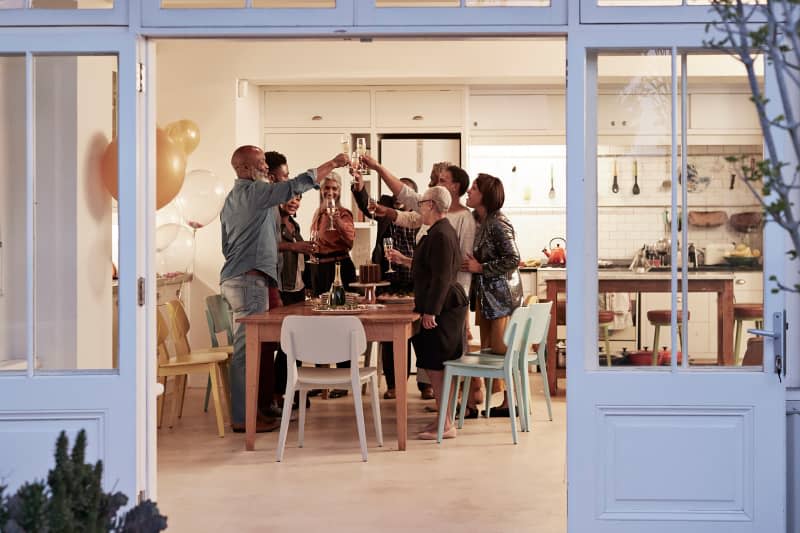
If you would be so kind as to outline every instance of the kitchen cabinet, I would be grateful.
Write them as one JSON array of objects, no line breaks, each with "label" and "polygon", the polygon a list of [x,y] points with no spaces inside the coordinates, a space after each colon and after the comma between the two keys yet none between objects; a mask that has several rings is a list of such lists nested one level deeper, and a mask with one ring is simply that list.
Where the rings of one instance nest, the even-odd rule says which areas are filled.
[{"label": "kitchen cabinet", "polygon": [[375,90],[375,125],[380,129],[395,128],[402,129],[459,128],[463,125],[463,90]]},{"label": "kitchen cabinet", "polygon": [[519,130],[534,131],[538,133],[548,132],[562,134],[565,130],[565,98],[563,94],[479,94],[469,96],[469,123],[473,131],[504,131]]},{"label": "kitchen cabinet", "polygon": [[654,93],[656,94],[599,94],[597,98],[597,106],[598,134],[603,135],[670,135],[671,127],[671,104],[670,95],[666,94]]},{"label": "kitchen cabinet", "polygon": [[369,128],[371,124],[371,99],[369,90],[337,91],[265,90],[263,122],[266,128],[283,127],[313,127],[317,128],[340,127],[344,129]]},{"label": "kitchen cabinet", "polygon": [[755,107],[750,100],[751,95],[747,93],[694,93],[689,95],[689,130],[693,133],[760,133],[758,117]]}]

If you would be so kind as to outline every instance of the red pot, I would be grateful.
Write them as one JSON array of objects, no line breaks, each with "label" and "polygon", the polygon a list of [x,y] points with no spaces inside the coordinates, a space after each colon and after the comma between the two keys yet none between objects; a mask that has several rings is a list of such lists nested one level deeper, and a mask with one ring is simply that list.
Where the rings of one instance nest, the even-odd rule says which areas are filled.
[{"label": "red pot", "polygon": [[631,364],[635,366],[648,366],[652,365],[653,352],[650,350],[638,350],[640,351],[629,352],[628,358]]},{"label": "red pot", "polygon": [[[658,364],[661,365],[667,365],[667,366],[671,365],[671,350],[663,349],[658,352]],[[682,362],[682,353],[677,351],[677,363],[679,366]]]}]

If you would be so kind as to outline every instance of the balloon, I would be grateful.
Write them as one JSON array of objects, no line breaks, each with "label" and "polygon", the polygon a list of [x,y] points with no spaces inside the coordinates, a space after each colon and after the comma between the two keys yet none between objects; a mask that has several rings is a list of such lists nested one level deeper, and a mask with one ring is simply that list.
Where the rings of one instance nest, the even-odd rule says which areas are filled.
[{"label": "balloon", "polygon": [[[156,242],[157,249],[156,254],[156,272],[162,274],[166,274],[178,272],[186,272],[192,264],[194,258],[195,242],[193,231],[185,226],[168,224],[157,229]],[[173,231],[176,233],[174,237],[163,250],[159,250],[160,239],[167,240]],[[176,226],[173,228],[168,226]]]},{"label": "balloon", "polygon": [[184,219],[177,201],[177,197],[163,207],[157,210],[156,215],[156,228],[165,224],[177,224],[181,225],[184,224]]},{"label": "balloon", "polygon": [[174,242],[178,235],[182,226],[178,224],[170,223],[159,225],[156,229],[156,252],[158,253],[164,251]]},{"label": "balloon", "polygon": [[[156,129],[156,209],[163,207],[173,199],[180,190],[185,176],[186,158],[181,147],[170,139],[163,129]],[[105,186],[114,198],[118,200],[118,146],[117,139],[113,139],[106,148],[101,163],[101,173]]]},{"label": "balloon", "polygon": [[186,176],[183,187],[175,200],[188,226],[196,229],[203,227],[216,219],[225,200],[226,194],[224,183],[212,172],[208,170],[192,170]]},{"label": "balloon", "polygon": [[200,135],[198,125],[192,121],[184,119],[168,124],[166,128],[167,133],[172,140],[181,147],[186,155],[191,154],[196,148],[200,141]]}]

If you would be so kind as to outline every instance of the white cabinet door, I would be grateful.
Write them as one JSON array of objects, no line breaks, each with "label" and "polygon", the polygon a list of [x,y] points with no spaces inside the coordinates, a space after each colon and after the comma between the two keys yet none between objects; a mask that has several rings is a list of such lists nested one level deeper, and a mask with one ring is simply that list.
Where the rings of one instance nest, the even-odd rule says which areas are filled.
[{"label": "white cabinet door", "polygon": [[419,192],[424,192],[428,187],[432,167],[435,162],[448,161],[460,165],[460,141],[456,139],[381,139],[379,161],[398,176],[411,178],[417,185]]},{"label": "white cabinet door", "polygon": [[477,131],[496,130],[523,130],[559,133],[563,134],[565,127],[565,101],[563,95],[532,94],[482,94],[469,96],[469,120],[472,129]]},{"label": "white cabinet door", "polygon": [[597,98],[598,114],[597,118],[598,134],[603,135],[669,135],[671,110],[669,94],[600,94]]},{"label": "white cabinet door", "polygon": [[415,128],[424,129],[448,127],[461,127],[463,120],[463,92],[455,90],[430,90],[410,91],[378,90],[375,94],[375,120],[377,128]]},{"label": "white cabinet door", "polygon": [[268,128],[277,127],[315,127],[322,128],[333,127],[356,128],[369,128],[371,119],[369,91],[308,91],[296,90],[286,91],[265,91],[263,125]]},{"label": "white cabinet door", "polygon": [[715,132],[728,134],[739,132],[759,132],[759,126],[758,117],[753,104],[750,100],[750,94],[710,93],[697,93],[689,95],[689,130],[695,133],[706,132]]}]

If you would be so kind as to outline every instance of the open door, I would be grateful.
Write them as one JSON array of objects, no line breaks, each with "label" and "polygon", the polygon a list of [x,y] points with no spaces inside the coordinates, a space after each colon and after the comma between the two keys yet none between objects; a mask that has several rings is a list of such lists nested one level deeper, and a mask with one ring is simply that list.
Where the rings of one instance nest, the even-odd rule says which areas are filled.
[{"label": "open door", "polygon": [[123,491],[134,504],[146,485],[144,442],[145,409],[138,409],[137,394],[143,398],[145,362],[154,352],[146,342],[144,263],[146,241],[143,237],[146,180],[137,179],[138,100],[137,38],[126,29],[78,29],[14,30],[0,34],[0,209],[2,240],[0,303],[0,477],[12,490],[24,482],[44,478],[53,463],[54,446],[59,432],[65,429],[72,443],[78,431],[84,429],[88,438],[87,461],[102,460],[104,489]]},{"label": "open door", "polygon": [[[571,249],[584,250],[579,261],[574,253],[567,269],[568,386],[568,523],[570,532],[785,532],[786,479],[785,388],[775,356],[783,346],[782,339],[764,338],[763,356],[743,357],[744,347],[734,354],[734,287],[741,270],[734,266],[703,270],[690,268],[691,229],[687,228],[687,211],[695,207],[730,212],[739,204],[730,199],[740,192],[712,178],[705,187],[724,187],[724,194],[700,195],[704,172],[693,173],[691,166],[714,156],[730,154],[756,156],[758,132],[743,122],[748,108],[730,109],[709,127],[702,120],[723,96],[730,99],[736,80],[726,73],[724,95],[708,90],[709,77],[727,68],[728,56],[711,56],[699,47],[704,36],[701,24],[695,32],[631,30],[623,35],[592,29],[569,41],[568,134],[568,237]],[[664,352],[633,366],[616,366],[597,350],[598,294],[627,293],[639,308],[639,328],[661,322],[659,345],[653,346],[653,328],[639,336],[639,347]],[[603,213],[623,205],[636,205],[636,220],[629,221],[631,238],[664,231],[665,253],[656,261],[647,248],[639,271],[608,272],[598,269],[598,246],[608,219]],[[764,254],[763,267],[751,269],[764,280],[783,269],[783,235],[767,223],[759,240],[763,250],[782,250]],[[765,329],[783,328],[784,297],[760,286],[751,295],[761,300]],[[718,142],[719,135],[739,140]],[[708,298],[704,309],[697,298]]]}]

